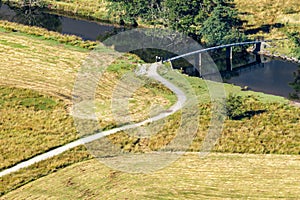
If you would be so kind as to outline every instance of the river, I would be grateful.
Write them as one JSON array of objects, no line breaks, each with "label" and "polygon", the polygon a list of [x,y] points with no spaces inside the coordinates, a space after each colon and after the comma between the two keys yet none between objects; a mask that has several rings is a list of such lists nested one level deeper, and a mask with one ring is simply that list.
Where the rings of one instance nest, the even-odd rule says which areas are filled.
[{"label": "river", "polygon": [[[295,90],[300,87],[300,68],[298,64],[287,62],[282,60],[262,57],[263,62],[253,63],[253,65],[249,64],[254,59],[254,55],[249,54],[244,56],[236,56],[233,60],[233,71],[223,69],[227,62],[223,59],[215,61],[222,72],[224,82],[233,84],[244,87],[246,86],[251,90],[290,98],[300,93]],[[69,17],[61,16],[37,10],[33,10],[30,15],[21,9],[11,9],[8,5],[2,4],[0,10],[0,19],[11,21],[28,25],[33,25],[42,27],[50,30],[59,32],[63,34],[71,34],[79,36],[86,40],[99,40],[103,39],[109,35],[118,32],[122,28],[109,24],[88,21],[70,18]],[[199,76],[199,73],[195,73],[195,70],[191,70],[187,68],[183,71],[192,76]]]}]

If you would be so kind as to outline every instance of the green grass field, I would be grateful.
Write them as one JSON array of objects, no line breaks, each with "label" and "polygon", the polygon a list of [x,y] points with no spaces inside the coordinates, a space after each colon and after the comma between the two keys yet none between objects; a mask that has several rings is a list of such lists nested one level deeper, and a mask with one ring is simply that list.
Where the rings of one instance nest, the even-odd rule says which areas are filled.
[{"label": "green grass field", "polygon": [[73,119],[68,113],[68,105],[70,105],[70,96],[72,89],[72,82],[75,78],[76,72],[80,66],[80,62],[87,54],[86,50],[63,45],[57,42],[44,40],[18,33],[5,32],[3,30],[0,32],[1,38],[0,42],[1,50],[0,54],[3,59],[0,69],[1,101],[1,161],[1,169],[6,168],[19,162],[57,146],[67,143],[77,138],[75,127],[73,125]]}]

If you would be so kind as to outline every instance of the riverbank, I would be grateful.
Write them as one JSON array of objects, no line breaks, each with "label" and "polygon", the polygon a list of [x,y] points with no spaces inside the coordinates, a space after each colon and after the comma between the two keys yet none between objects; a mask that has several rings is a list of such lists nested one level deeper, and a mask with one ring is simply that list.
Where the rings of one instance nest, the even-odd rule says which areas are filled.
[{"label": "riverbank", "polygon": [[50,40],[58,42],[62,44],[70,45],[76,47],[78,47],[90,50],[94,49],[99,43],[95,41],[88,41],[84,40],[80,37],[74,35],[70,35],[66,34],[64,35],[54,31],[50,31],[44,28],[37,27],[24,25],[12,22],[0,20],[0,27],[2,31],[11,33],[14,32],[18,32],[33,36],[40,37],[46,40]]},{"label": "riverbank", "polygon": [[[115,14],[113,13],[108,13],[108,6],[113,3],[106,0],[96,1],[98,2],[76,0],[71,2],[66,0],[59,1],[55,0],[45,0],[40,5],[51,13],[58,14],[62,16],[69,16],[76,19],[82,19],[97,22],[95,23],[103,22],[111,24],[118,28],[119,24],[118,21],[115,17],[111,17]],[[244,25],[244,31],[251,39],[258,36],[262,36],[268,39],[281,39],[286,37],[286,32],[293,31],[300,31],[300,29],[297,29],[296,22],[283,24],[280,26],[269,24],[261,24],[262,22],[258,20],[255,21],[262,25],[258,28],[257,25],[251,25],[253,22],[253,18],[249,19],[246,15],[240,14],[241,18],[249,20]],[[275,58],[278,58],[293,62],[299,62],[299,60],[293,56],[292,49],[293,45],[291,41],[287,41],[283,43],[285,44],[278,43],[276,50],[262,52],[264,55]],[[235,1],[237,7],[241,13],[253,7],[245,6],[244,11],[242,6],[240,6],[245,4],[238,0]],[[9,1],[10,4],[17,6],[21,6],[22,1],[18,0]],[[143,22],[139,22],[140,26],[141,27],[145,26],[150,27]],[[250,15],[257,16],[261,16],[255,12]],[[277,7],[275,12],[279,12]],[[294,13],[298,12],[297,8]],[[264,30],[266,26],[267,30]]]},{"label": "riverbank", "polygon": [[262,52],[257,52],[260,54],[268,57],[281,59],[289,62],[296,63],[300,64],[300,60],[294,57],[286,56],[288,55],[281,54],[277,52],[276,53],[272,53],[269,51],[260,51]]},{"label": "riverbank", "polygon": [[252,49],[247,49],[247,52],[251,53],[255,53],[261,55],[271,58],[275,58],[279,59],[293,63],[300,64],[300,60],[294,57],[283,54],[281,54],[277,52],[272,53],[270,50],[267,50],[265,49],[258,52],[255,52],[254,48],[250,48]]},{"label": "riverbank", "polygon": [[[79,18],[88,20],[92,20],[102,22],[114,24],[116,24],[116,21],[109,15],[107,7],[109,3],[105,0],[93,1],[85,0],[87,1],[76,0],[72,1],[64,0],[60,1],[56,0],[43,0],[43,1],[35,3],[33,3],[34,6],[36,3],[38,7],[42,7],[49,11],[54,13],[57,14],[71,16],[75,18]],[[11,0],[9,1],[4,1],[4,3],[7,3],[14,6],[19,7],[23,5],[23,1],[19,0]]]}]

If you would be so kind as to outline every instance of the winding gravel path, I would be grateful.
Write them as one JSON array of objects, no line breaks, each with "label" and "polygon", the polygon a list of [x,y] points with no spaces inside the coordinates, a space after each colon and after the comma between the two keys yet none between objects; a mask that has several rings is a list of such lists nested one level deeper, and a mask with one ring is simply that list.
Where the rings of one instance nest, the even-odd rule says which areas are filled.
[{"label": "winding gravel path", "polygon": [[177,101],[172,107],[168,109],[168,112],[163,112],[156,116],[147,119],[147,120],[134,124],[132,124],[106,131],[101,132],[84,138],[79,139],[57,148],[42,154],[36,156],[26,161],[20,163],[10,168],[4,170],[0,172],[0,177],[12,173],[41,161],[53,157],[62,153],[68,150],[77,146],[85,144],[96,140],[108,135],[116,133],[122,131],[138,127],[146,124],[150,122],[157,121],[171,115],[177,111],[181,109],[186,100],[186,96],[181,90],[171,83],[162,77],[157,73],[157,68],[162,64],[156,63],[150,65],[147,71],[147,76],[152,78],[160,82],[171,90],[177,97]]}]

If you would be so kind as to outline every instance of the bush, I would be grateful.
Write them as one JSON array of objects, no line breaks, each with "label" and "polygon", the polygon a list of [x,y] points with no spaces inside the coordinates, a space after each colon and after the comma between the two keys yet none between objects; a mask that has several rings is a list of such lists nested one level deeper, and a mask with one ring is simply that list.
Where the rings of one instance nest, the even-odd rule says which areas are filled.
[{"label": "bush", "polygon": [[243,100],[241,96],[234,95],[230,93],[226,100],[226,102],[227,114],[230,119],[233,119],[237,117],[242,115],[245,111],[243,107]]}]

